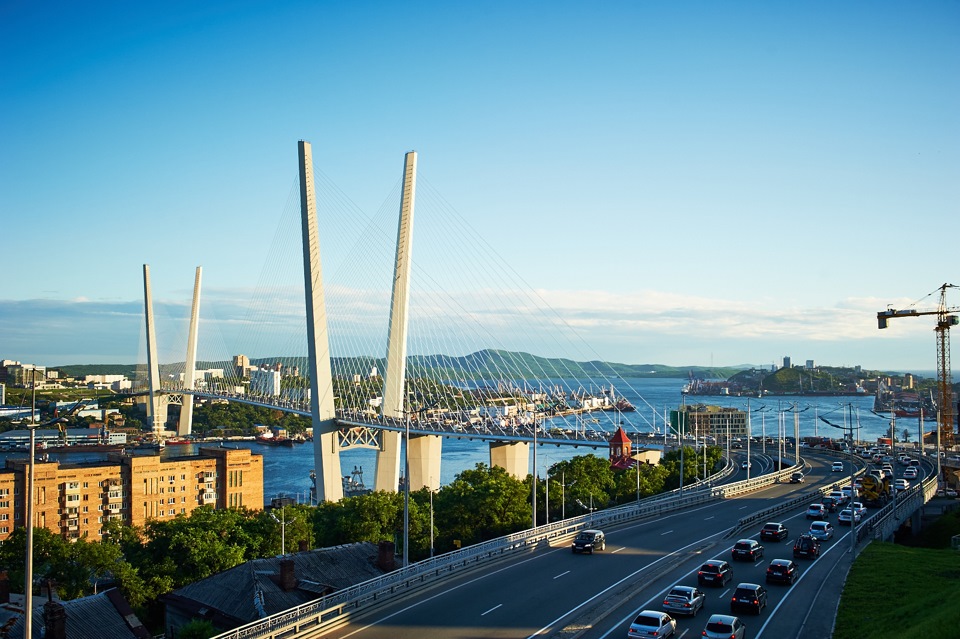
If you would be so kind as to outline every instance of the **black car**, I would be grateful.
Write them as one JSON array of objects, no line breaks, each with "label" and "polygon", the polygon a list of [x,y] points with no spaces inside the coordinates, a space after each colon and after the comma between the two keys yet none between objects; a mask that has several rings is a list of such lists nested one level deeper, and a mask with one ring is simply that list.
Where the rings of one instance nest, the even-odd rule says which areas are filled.
[{"label": "black car", "polygon": [[760,536],[761,540],[768,539],[779,541],[785,539],[789,534],[786,526],[781,523],[769,522],[764,525],[760,532]]},{"label": "black car", "polygon": [[733,560],[744,560],[755,561],[763,556],[764,552],[764,547],[757,541],[750,539],[740,539],[733,547],[731,553]]},{"label": "black car", "polygon": [[791,585],[796,579],[798,575],[798,565],[791,560],[785,559],[775,559],[770,562],[766,572],[766,583],[784,583]]},{"label": "black car", "polygon": [[826,508],[828,512],[836,512],[838,505],[838,501],[833,497],[828,496],[824,496],[821,500],[821,502]]},{"label": "black car", "polygon": [[730,606],[732,614],[741,610],[745,610],[759,615],[761,611],[767,604],[767,591],[761,586],[757,584],[747,583],[739,583],[731,599]]},{"label": "black car", "polygon": [[572,553],[578,553],[585,552],[591,554],[595,551],[603,551],[605,548],[605,537],[603,532],[599,530],[584,530],[577,535],[572,544]]},{"label": "black car", "polygon": [[722,586],[732,579],[732,571],[730,566],[726,561],[718,559],[714,559],[704,563],[698,571],[698,585],[713,585]]},{"label": "black car", "polygon": [[794,545],[793,552],[794,558],[816,558],[820,553],[820,544],[819,540],[808,534],[802,534],[796,541]]}]

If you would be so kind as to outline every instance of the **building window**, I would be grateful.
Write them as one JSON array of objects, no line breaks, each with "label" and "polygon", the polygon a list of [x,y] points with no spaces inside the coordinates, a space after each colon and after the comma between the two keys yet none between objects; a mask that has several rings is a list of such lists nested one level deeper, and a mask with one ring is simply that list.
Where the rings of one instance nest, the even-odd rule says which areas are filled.
[{"label": "building window", "polygon": [[9,533],[9,529],[10,530],[8,526],[4,526],[0,527],[0,534],[4,534]]},{"label": "building window", "polygon": [[9,508],[10,506],[10,501],[6,500],[8,501],[0,501],[0,508]]},{"label": "building window", "polygon": [[9,514],[5,513],[1,513],[3,514],[0,514],[0,521],[8,521],[9,519]]}]

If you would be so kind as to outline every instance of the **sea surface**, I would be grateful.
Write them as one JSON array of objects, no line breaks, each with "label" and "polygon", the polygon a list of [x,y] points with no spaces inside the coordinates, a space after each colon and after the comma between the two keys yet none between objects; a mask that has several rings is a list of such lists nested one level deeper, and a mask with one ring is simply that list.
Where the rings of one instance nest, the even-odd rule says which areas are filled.
[{"label": "sea surface", "polygon": [[[663,433],[666,415],[683,403],[728,406],[750,411],[753,436],[777,437],[778,423],[783,422],[787,437],[793,437],[794,411],[800,416],[800,437],[820,435],[841,439],[844,426],[859,427],[857,440],[873,442],[890,434],[890,418],[872,413],[873,395],[835,397],[771,396],[758,399],[724,396],[684,396],[681,392],[686,380],[678,379],[619,380],[615,388],[616,395],[624,397],[637,408],[634,412],[597,412],[587,415],[582,425],[570,418],[564,425],[568,428],[587,427],[612,432],[619,422],[628,433]],[[223,446],[248,448],[264,458],[264,497],[267,504],[273,497],[285,495],[307,503],[311,486],[310,471],[314,468],[313,443],[304,443],[290,447],[270,446],[251,441],[219,443]],[[487,442],[447,437],[442,443],[441,485],[450,484],[461,471],[474,468],[477,463],[489,464],[489,448]],[[356,471],[367,486],[372,486],[375,476],[376,452],[369,449],[354,449],[341,452],[341,473],[347,477]],[[548,467],[554,463],[591,452],[591,448],[547,445],[538,447],[536,455],[538,475],[543,477]],[[50,457],[65,463],[92,460],[105,457],[102,453],[51,453]],[[909,428],[911,442],[918,439],[919,422],[915,419],[897,419],[895,426],[898,439]],[[172,446],[163,451],[162,456],[194,454],[199,446],[216,446],[216,443]],[[935,421],[925,421],[922,426],[924,432],[936,431]],[[601,386],[597,385],[591,391],[599,395]],[[607,451],[599,450],[597,454],[605,456]]]}]

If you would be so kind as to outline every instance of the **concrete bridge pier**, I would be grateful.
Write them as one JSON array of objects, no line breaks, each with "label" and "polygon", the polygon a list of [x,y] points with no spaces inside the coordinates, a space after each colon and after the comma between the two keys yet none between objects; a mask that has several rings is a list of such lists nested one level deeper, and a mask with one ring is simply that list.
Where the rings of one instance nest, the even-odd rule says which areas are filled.
[{"label": "concrete bridge pier", "polygon": [[439,490],[440,484],[442,437],[434,435],[412,435],[409,444],[408,459],[411,490],[417,490],[426,487],[433,491]]},{"label": "concrete bridge pier", "polygon": [[523,479],[529,474],[529,444],[525,442],[490,442],[490,465],[503,468],[511,475],[519,479]]}]

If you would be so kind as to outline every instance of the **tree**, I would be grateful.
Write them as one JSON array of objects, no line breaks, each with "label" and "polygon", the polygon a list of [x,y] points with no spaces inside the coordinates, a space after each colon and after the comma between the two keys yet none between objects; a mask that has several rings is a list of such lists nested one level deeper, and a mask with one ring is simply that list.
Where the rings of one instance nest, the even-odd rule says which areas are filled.
[{"label": "tree", "polygon": [[219,634],[211,622],[207,620],[194,619],[179,627],[176,635],[178,639],[208,639]]},{"label": "tree", "polygon": [[447,550],[463,545],[473,544],[529,527],[531,517],[530,506],[530,484],[522,482],[508,474],[505,469],[480,463],[472,470],[467,470],[457,475],[452,483],[442,488],[434,498],[436,524],[438,531],[437,548]]},{"label": "tree", "polygon": [[615,476],[608,460],[590,453],[553,464],[547,472],[550,477],[561,480],[565,485],[562,491],[568,516],[588,511],[592,503],[593,509],[605,507],[612,501],[616,486]]}]

